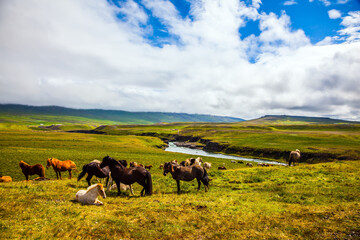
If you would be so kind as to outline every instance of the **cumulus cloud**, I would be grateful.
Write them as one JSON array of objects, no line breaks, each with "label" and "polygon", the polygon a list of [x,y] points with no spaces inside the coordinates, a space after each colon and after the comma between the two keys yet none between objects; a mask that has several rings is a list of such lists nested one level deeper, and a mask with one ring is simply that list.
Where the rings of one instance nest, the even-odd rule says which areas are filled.
[{"label": "cumulus cloud", "polygon": [[333,10],[329,10],[328,13],[330,19],[334,19],[341,18],[341,12],[335,9],[331,9]]},{"label": "cumulus cloud", "polygon": [[[343,36],[349,37],[349,42],[337,44],[329,41],[314,47],[301,29],[292,29],[290,17],[284,12],[279,16],[273,13],[266,14],[257,12],[261,1],[252,1],[250,5],[236,0],[220,1],[191,1],[190,17],[181,17],[174,5],[168,0],[144,0],[139,4],[132,0],[126,1],[119,6],[100,0],[60,1],[55,4],[50,1],[32,1],[4,0],[0,8],[0,52],[0,102],[42,105],[58,105],[81,108],[93,108],[200,113],[253,118],[268,114],[288,114],[322,116],[331,114],[343,118],[359,118],[360,100],[358,78],[360,71],[360,44],[351,28],[358,27],[358,13],[354,12],[343,18]],[[148,37],[152,30],[148,24],[150,20],[146,12],[150,12],[165,28],[169,35],[175,39],[160,46],[151,44]],[[239,31],[250,20],[258,20],[261,33],[257,36],[252,35],[243,39]],[[250,58],[257,61],[250,62]]]}]

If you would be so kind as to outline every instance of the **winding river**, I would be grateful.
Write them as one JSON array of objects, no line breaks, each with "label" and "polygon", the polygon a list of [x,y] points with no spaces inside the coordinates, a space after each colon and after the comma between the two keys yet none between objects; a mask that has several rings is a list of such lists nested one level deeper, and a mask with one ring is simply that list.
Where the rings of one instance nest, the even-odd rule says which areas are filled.
[{"label": "winding river", "polygon": [[277,162],[273,161],[270,161],[258,159],[246,158],[229,155],[214,153],[207,152],[203,150],[198,149],[194,149],[183,147],[179,147],[174,144],[174,142],[169,142],[168,147],[164,150],[167,151],[171,152],[182,153],[197,156],[202,156],[209,157],[226,159],[237,160],[252,162],[279,165],[287,165],[284,163]]}]

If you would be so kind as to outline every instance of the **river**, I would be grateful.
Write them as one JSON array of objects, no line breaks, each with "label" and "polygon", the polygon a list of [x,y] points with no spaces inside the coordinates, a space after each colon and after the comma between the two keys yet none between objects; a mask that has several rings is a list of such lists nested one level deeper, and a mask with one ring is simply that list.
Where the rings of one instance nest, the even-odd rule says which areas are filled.
[{"label": "river", "polygon": [[271,161],[259,159],[248,158],[240,157],[229,155],[215,153],[207,152],[203,150],[198,149],[194,149],[183,147],[179,147],[174,144],[174,142],[169,142],[168,147],[164,150],[167,151],[171,152],[182,153],[197,156],[201,156],[217,158],[225,159],[238,160],[251,162],[262,163],[278,165],[287,165],[284,163],[277,162],[275,161]]}]

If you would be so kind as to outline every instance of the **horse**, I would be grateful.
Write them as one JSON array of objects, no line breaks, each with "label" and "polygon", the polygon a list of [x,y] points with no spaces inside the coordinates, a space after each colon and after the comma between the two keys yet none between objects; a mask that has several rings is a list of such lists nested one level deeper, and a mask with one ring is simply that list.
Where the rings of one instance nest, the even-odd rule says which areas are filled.
[{"label": "horse", "polygon": [[[132,185],[126,185],[122,183],[120,183],[120,190],[125,191],[130,190],[131,194],[134,195],[134,194],[133,190]],[[116,184],[112,184],[114,185],[108,186],[108,190],[112,190],[117,189],[117,185]]]},{"label": "horse", "polygon": [[57,179],[62,179],[61,176],[61,172],[63,171],[67,171],[69,172],[69,176],[70,180],[72,176],[71,170],[76,169],[76,165],[73,161],[69,160],[61,161],[55,158],[48,158],[47,160],[47,164],[46,168],[48,169],[51,165],[52,166],[57,175]]},{"label": "horse", "polygon": [[103,205],[103,203],[97,199],[98,195],[102,196],[102,198],[106,199],[106,196],[103,185],[101,184],[95,184],[88,187],[87,190],[79,190],[76,194],[76,201],[77,201],[83,204],[90,205]]},{"label": "horse", "polygon": [[36,174],[40,177],[45,177],[45,170],[43,166],[41,164],[31,165],[28,164],[23,161],[20,161],[19,164],[20,168],[21,166],[22,171],[26,178],[26,180],[29,180],[29,175],[33,175]]},{"label": "horse", "polygon": [[300,150],[296,149],[295,151],[291,151],[289,156],[288,163],[289,161],[289,166],[291,166],[291,162],[293,162],[295,167],[295,162],[299,162],[300,156],[301,156],[300,154]]},{"label": "horse", "polygon": [[88,182],[88,186],[92,185],[91,184],[90,181],[91,179],[94,175],[99,178],[106,178],[106,187],[108,183],[110,175],[110,171],[109,167],[100,168],[100,163],[98,163],[93,161],[89,163],[84,165],[82,169],[82,172],[78,175],[78,179],[76,180],[78,181],[83,177],[84,177],[87,172],[88,175],[86,181]]},{"label": "horse", "polygon": [[145,169],[152,170],[150,169],[154,166],[152,165],[145,165]]},{"label": "horse", "polygon": [[130,167],[143,167],[144,169],[144,165],[142,164],[140,164],[136,162],[130,162]]},{"label": "horse", "polygon": [[9,176],[0,176],[0,182],[12,182],[12,178]]},{"label": "horse", "polygon": [[179,165],[172,164],[171,162],[164,163],[163,174],[165,177],[169,171],[172,175],[173,179],[175,179],[177,183],[177,192],[180,193],[180,180],[187,181],[191,181],[195,178],[197,179],[198,185],[198,192],[200,189],[201,182],[204,184],[205,188],[205,192],[207,192],[209,188],[209,178],[205,169],[198,165],[193,165],[188,167],[184,167]]},{"label": "horse", "polygon": [[204,162],[204,168],[210,170],[211,166],[211,163],[207,162]]},{"label": "horse", "polygon": [[118,191],[117,195],[120,196],[120,182],[128,185],[132,184],[136,182],[144,187],[141,192],[141,196],[143,196],[145,190],[145,195],[152,195],[152,180],[150,172],[144,168],[140,167],[126,168],[120,163],[114,159],[108,156],[104,157],[100,166],[102,168],[109,166],[111,172],[111,176],[115,182],[117,186]]}]

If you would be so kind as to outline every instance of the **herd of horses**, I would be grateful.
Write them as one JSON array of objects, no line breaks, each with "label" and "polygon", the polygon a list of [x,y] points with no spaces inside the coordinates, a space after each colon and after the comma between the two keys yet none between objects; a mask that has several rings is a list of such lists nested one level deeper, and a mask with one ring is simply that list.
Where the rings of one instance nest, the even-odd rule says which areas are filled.
[{"label": "herd of horses", "polygon": [[[114,181],[117,189],[117,195],[121,194],[121,189],[130,189],[133,195],[132,184],[137,183],[143,187],[140,194],[141,196],[152,195],[152,178],[150,173],[146,168],[150,169],[153,165],[144,166],[131,161],[129,169],[126,160],[119,160],[106,156],[102,161],[96,160],[84,165],[81,172],[78,176],[78,181],[87,174],[86,180],[89,186],[87,190],[81,190],[76,193],[76,200],[85,204],[90,204],[103,205],[97,198],[98,195],[106,197],[103,185],[99,184],[91,185],[90,181],[93,176],[100,178],[106,178],[106,184],[108,191],[112,184],[108,185],[110,181]],[[177,192],[180,193],[180,181],[191,181],[197,178],[198,186],[199,191],[202,182],[207,193],[210,180],[206,170],[210,168],[212,164],[204,162],[204,167],[200,166],[203,162],[201,158],[191,159],[191,158],[179,163],[175,160],[159,165],[163,170],[163,175],[166,176],[169,172],[177,184]],[[46,168],[53,167],[57,177],[61,179],[61,172],[68,171],[70,180],[72,176],[72,170],[76,170],[76,164],[70,160],[61,161],[55,158],[48,158]],[[34,180],[46,180],[44,167],[40,164],[30,165],[21,160],[19,164],[26,179],[29,180],[29,176],[37,174],[40,177]],[[293,163],[298,162],[300,158],[300,151],[297,149],[291,152],[288,160],[289,166]]]}]

